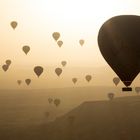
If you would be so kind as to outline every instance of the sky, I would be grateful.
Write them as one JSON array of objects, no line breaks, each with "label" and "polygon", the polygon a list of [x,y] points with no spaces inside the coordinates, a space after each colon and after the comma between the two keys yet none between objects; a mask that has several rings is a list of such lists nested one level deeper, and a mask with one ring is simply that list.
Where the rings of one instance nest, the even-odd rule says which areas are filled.
[{"label": "sky", "polygon": [[[97,40],[98,32],[103,23],[110,18],[117,15],[140,15],[140,2],[137,0],[105,0],[107,1],[99,0],[0,0],[0,51],[0,67],[4,64],[6,59],[11,59],[12,61],[11,69],[7,75],[1,68],[0,71],[0,83],[4,83],[0,87],[0,88],[8,88],[17,87],[12,83],[18,79],[24,79],[28,77],[34,78],[35,75],[32,72],[34,66],[39,65],[43,66],[46,71],[48,69],[48,73],[46,72],[46,75],[51,78],[48,83],[48,87],[57,87],[58,84],[64,85],[66,84],[59,82],[61,81],[55,83],[56,79],[52,76],[56,75],[54,74],[51,75],[51,70],[54,70],[55,67],[61,67],[61,61],[66,60],[67,62],[68,71],[71,71],[71,74],[67,73],[66,78],[70,78],[78,74],[83,76],[81,79],[88,73],[92,74],[99,73],[95,70],[96,71],[87,68],[95,68],[95,69],[107,67],[111,73],[109,77],[115,76],[115,74],[109,67],[106,62],[103,58],[99,50]],[[63,45],[60,49],[52,36],[53,32],[59,32],[61,37],[58,39],[63,41]],[[27,55],[22,51],[22,46],[28,45],[31,49]],[[15,30],[10,26],[11,21],[17,21],[18,24]],[[74,67],[81,67],[80,73],[76,71],[70,69]],[[83,47],[79,43],[80,38],[85,40]],[[98,81],[98,85],[102,84]],[[45,87],[45,83],[43,86],[38,87]],[[7,87],[6,82],[9,83]]]}]

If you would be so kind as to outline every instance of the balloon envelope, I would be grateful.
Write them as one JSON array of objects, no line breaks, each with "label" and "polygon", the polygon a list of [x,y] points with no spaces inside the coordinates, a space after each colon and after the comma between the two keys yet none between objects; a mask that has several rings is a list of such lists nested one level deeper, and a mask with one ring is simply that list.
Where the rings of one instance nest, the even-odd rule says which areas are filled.
[{"label": "balloon envelope", "polygon": [[89,82],[91,81],[92,77],[91,75],[86,75],[85,79]]},{"label": "balloon envelope", "polygon": [[10,66],[11,62],[11,60],[7,60],[5,61],[8,66]]},{"label": "balloon envelope", "polygon": [[139,40],[140,32],[140,16],[128,15],[123,15],[121,16],[117,16],[110,19],[103,24],[99,31],[98,38],[98,42],[100,50],[103,56],[107,62],[119,77],[126,86],[130,86],[132,82],[138,74],[140,71],[140,38]]},{"label": "balloon envelope", "polygon": [[72,78],[73,83],[76,84],[77,80],[77,78]]},{"label": "balloon envelope", "polygon": [[25,82],[27,85],[30,85],[31,81],[31,79],[26,79]]},{"label": "balloon envelope", "polygon": [[22,81],[21,80],[17,80],[18,85],[21,85]]},{"label": "balloon envelope", "polygon": [[12,28],[15,29],[17,27],[18,23],[15,21],[13,21],[10,23]]},{"label": "balloon envelope", "polygon": [[39,66],[35,66],[34,69],[35,74],[39,77],[43,72],[43,67]]},{"label": "balloon envelope", "polygon": [[57,68],[56,67],[55,72],[59,77],[61,75],[62,71],[62,69],[61,68]]},{"label": "balloon envelope", "polygon": [[63,40],[62,42],[61,40],[57,42],[57,43],[60,48],[63,44]]},{"label": "balloon envelope", "polygon": [[60,99],[56,99],[55,98],[54,103],[57,107],[60,103],[61,102]]},{"label": "balloon envelope", "polygon": [[30,50],[30,47],[28,46],[23,46],[22,51],[23,49],[23,52],[27,55]]},{"label": "balloon envelope", "polygon": [[83,46],[84,44],[84,40],[82,39],[80,40],[79,41],[80,45]]},{"label": "balloon envelope", "polygon": [[60,37],[60,33],[58,32],[54,32],[52,35],[55,41],[57,41]]},{"label": "balloon envelope", "polygon": [[7,65],[3,65],[2,68],[5,72],[8,70],[9,66]]},{"label": "balloon envelope", "polygon": [[61,63],[63,67],[66,66],[67,62],[66,61],[62,61]]},{"label": "balloon envelope", "polygon": [[114,76],[113,81],[116,86],[119,84],[120,80],[120,78],[119,77],[115,77]]}]

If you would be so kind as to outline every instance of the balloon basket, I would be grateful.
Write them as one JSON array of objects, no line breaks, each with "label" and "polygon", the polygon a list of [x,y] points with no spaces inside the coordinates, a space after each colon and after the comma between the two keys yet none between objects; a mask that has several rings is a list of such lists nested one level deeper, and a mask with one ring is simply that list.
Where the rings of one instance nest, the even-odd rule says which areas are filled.
[{"label": "balloon basket", "polygon": [[122,91],[132,91],[132,88],[130,87],[126,87],[122,88]]}]

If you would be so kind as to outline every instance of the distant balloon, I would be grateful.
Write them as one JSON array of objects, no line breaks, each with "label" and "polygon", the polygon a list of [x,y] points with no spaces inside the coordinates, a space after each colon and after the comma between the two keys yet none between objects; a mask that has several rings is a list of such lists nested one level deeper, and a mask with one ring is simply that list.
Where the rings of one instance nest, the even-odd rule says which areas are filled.
[{"label": "distant balloon", "polygon": [[26,55],[27,55],[30,50],[30,47],[28,46],[23,46],[22,50],[23,50]]},{"label": "distant balloon", "polygon": [[43,67],[39,66],[35,66],[34,69],[34,71],[38,77],[42,74],[43,70]]},{"label": "distant balloon", "polygon": [[75,85],[77,81],[77,78],[72,78],[72,81]]},{"label": "distant balloon", "polygon": [[50,114],[49,112],[45,112],[46,119],[47,118],[51,115]]},{"label": "distant balloon", "polygon": [[91,81],[92,77],[91,75],[86,75],[85,79],[89,82]]},{"label": "distant balloon", "polygon": [[48,98],[49,105],[50,104],[54,101],[53,100],[52,98]]},{"label": "distant balloon", "polygon": [[18,85],[21,85],[22,81],[21,80],[17,80]]},{"label": "distant balloon", "polygon": [[135,91],[138,93],[140,93],[140,87],[135,87]]},{"label": "distant balloon", "polygon": [[60,33],[58,32],[54,32],[52,35],[55,41],[57,41],[59,39],[60,35]]},{"label": "distant balloon", "polygon": [[59,77],[61,75],[62,71],[62,69],[61,68],[57,68],[56,67],[55,72]]},{"label": "distant balloon", "polygon": [[83,46],[84,44],[84,40],[82,39],[80,40],[79,41],[80,45]]},{"label": "distant balloon", "polygon": [[55,98],[54,103],[56,106],[56,107],[59,106],[60,102],[61,102],[60,99],[56,99]]},{"label": "distant balloon", "polygon": [[31,79],[26,79],[25,82],[27,85],[30,85],[31,81]]},{"label": "distant balloon", "polygon": [[114,93],[108,93],[108,98],[111,100],[113,100],[114,96]]},{"label": "distant balloon", "polygon": [[63,44],[63,40],[62,42],[61,40],[57,42],[57,43],[60,48]]},{"label": "distant balloon", "polygon": [[8,66],[10,66],[11,62],[11,60],[7,60],[5,61]]},{"label": "distant balloon", "polygon": [[16,21],[12,21],[11,23],[11,27],[14,29],[17,27],[18,23]]},{"label": "distant balloon", "polygon": [[116,86],[119,84],[120,80],[120,78],[119,77],[115,77],[114,76],[113,81]]},{"label": "distant balloon", "polygon": [[63,67],[66,66],[67,62],[66,61],[62,61],[61,63]]},{"label": "distant balloon", "polygon": [[5,72],[8,70],[9,66],[5,64],[5,65],[2,66],[2,67]]},{"label": "distant balloon", "polygon": [[[119,16],[113,17],[105,22],[102,26],[99,31],[98,38],[98,42],[100,50],[104,58],[113,70],[114,70],[121,80],[127,87],[130,86],[133,81],[140,71],[140,45],[140,37],[139,39],[140,33],[140,16],[132,15],[123,15]],[[130,90],[131,92],[132,88],[125,88]],[[129,91],[124,89],[123,91]]]}]

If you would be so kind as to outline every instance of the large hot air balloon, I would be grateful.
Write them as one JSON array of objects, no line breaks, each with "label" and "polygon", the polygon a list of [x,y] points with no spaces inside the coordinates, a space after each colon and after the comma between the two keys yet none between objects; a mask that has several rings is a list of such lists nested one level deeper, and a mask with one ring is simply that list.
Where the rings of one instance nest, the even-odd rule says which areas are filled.
[{"label": "large hot air balloon", "polygon": [[11,60],[7,59],[9,60],[4,61],[6,62],[6,65],[10,66],[11,62]]},{"label": "large hot air balloon", "polygon": [[77,78],[72,78],[72,81],[75,85],[77,81]]},{"label": "large hot air balloon", "polygon": [[10,24],[13,29],[15,29],[17,27],[18,23],[16,21],[12,21]]},{"label": "large hot air balloon", "polygon": [[22,47],[23,52],[27,55],[30,50],[30,47],[26,45],[27,46],[23,46],[23,49]]},{"label": "large hot air balloon", "polygon": [[31,81],[31,79],[25,79],[25,83],[28,85],[30,85]]},{"label": "large hot air balloon", "polygon": [[90,82],[92,78],[92,76],[90,75],[86,75],[85,78],[87,81],[88,82]]},{"label": "large hot air balloon", "polygon": [[2,66],[2,69],[6,72],[8,70],[9,66],[5,64]]},{"label": "large hot air balloon", "polygon": [[61,68],[56,68],[55,71],[55,73],[58,75],[56,76],[60,76],[62,72],[62,69]]},{"label": "large hot air balloon", "polygon": [[39,66],[35,66],[34,69],[35,74],[39,77],[42,73],[43,71],[43,67]]},{"label": "large hot air balloon", "polygon": [[98,38],[98,42],[100,50],[103,56],[107,62],[119,77],[121,80],[127,87],[123,88],[123,91],[132,91],[132,88],[129,87],[133,81],[140,71],[140,38],[139,40],[140,32],[140,16],[130,15],[120,15],[122,16],[117,16],[110,19],[103,24],[99,31]]},{"label": "large hot air balloon", "polygon": [[63,67],[65,67],[67,63],[66,61],[62,61],[61,63]]},{"label": "large hot air balloon", "polygon": [[82,39],[80,40],[79,41],[80,45],[83,46],[84,44],[84,40]]},{"label": "large hot air balloon", "polygon": [[114,76],[113,81],[116,86],[119,84],[120,80],[120,78],[119,77],[115,77]]},{"label": "large hot air balloon", "polygon": [[55,41],[57,41],[60,37],[60,33],[58,32],[54,32],[52,35]]},{"label": "large hot air balloon", "polygon": [[59,40],[57,43],[60,48],[63,44],[63,41]]}]

